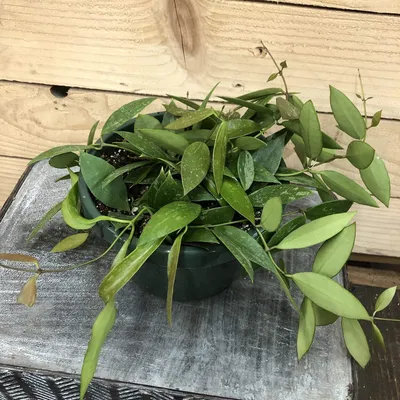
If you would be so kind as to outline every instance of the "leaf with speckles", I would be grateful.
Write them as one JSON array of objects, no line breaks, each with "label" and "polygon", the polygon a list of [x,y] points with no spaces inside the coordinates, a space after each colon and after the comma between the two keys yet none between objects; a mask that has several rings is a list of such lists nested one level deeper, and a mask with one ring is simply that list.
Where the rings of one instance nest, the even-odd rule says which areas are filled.
[{"label": "leaf with speckles", "polygon": [[202,121],[211,116],[215,114],[214,110],[210,109],[199,110],[200,109],[196,111],[189,111],[182,115],[182,117],[172,122],[165,127],[166,129],[177,130],[189,127],[194,125],[197,123]]},{"label": "leaf with speckles", "polygon": [[308,196],[312,194],[312,191],[301,186],[294,185],[288,184],[283,184],[281,185],[272,185],[264,187],[250,194],[249,197],[250,200],[255,207],[263,207],[264,205],[269,199],[277,196],[281,198],[283,204],[287,204],[291,202]]}]

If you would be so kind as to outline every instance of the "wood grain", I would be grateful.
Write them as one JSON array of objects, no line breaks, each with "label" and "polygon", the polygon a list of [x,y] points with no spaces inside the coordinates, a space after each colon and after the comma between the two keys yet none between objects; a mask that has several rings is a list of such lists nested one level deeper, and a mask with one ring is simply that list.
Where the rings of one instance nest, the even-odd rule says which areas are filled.
[{"label": "wood grain", "polygon": [[174,4],[168,0],[125,0],[113,2],[74,0],[73,4],[59,0],[43,0],[33,3],[28,0],[5,0],[1,5],[0,44],[0,79],[61,85],[160,95],[173,92],[184,96],[188,90],[192,98],[199,98],[205,95],[216,82],[220,82],[219,95],[238,95],[261,87],[274,67],[270,60],[262,57],[257,49],[262,38],[278,60],[286,59],[290,67],[287,74],[291,90],[303,92],[304,96],[313,99],[318,109],[325,112],[329,110],[328,81],[356,99],[354,93],[360,89],[356,77],[357,68],[361,68],[368,94],[374,97],[370,103],[370,113],[382,108],[388,118],[400,118],[400,25],[396,16],[352,12],[311,7],[284,6],[271,3],[228,0],[176,0]]},{"label": "wood grain", "polygon": [[346,269],[348,277],[350,284],[355,285],[370,286],[374,287],[387,288],[395,286],[398,286],[398,290],[400,290],[400,272],[398,271],[377,269],[378,268],[364,268],[351,265],[347,265]]},{"label": "wood grain", "polygon": [[[400,14],[400,3],[396,0],[380,0],[379,2],[372,0],[260,0],[277,4],[301,5],[308,6],[313,6],[325,8],[332,8],[353,10],[370,12],[383,13]],[[243,0],[246,1],[253,1],[251,0]]]},{"label": "wood grain", "polygon": [[11,158],[7,157],[0,156],[0,210],[3,205],[12,191],[18,180],[27,167],[28,160],[24,159]]}]

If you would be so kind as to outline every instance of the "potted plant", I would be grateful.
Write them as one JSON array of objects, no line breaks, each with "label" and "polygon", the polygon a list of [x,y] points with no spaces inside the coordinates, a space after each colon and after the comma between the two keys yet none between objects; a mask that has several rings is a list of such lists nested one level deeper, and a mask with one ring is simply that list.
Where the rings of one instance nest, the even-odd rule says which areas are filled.
[{"label": "potted plant", "polygon": [[[256,268],[266,269],[274,275],[299,316],[297,351],[300,360],[312,344],[316,327],[334,323],[340,316],[346,345],[351,354],[363,368],[370,358],[367,340],[358,320],[368,320],[379,343],[384,345],[375,314],[387,306],[395,295],[396,287],[385,290],[377,300],[375,312],[371,316],[355,297],[332,278],[339,274],[353,248],[356,232],[351,205],[357,203],[378,208],[377,199],[388,207],[390,196],[390,181],[384,163],[366,141],[368,131],[379,124],[381,113],[376,113],[369,125],[366,113],[366,99],[363,92],[360,97],[364,105],[364,117],[346,95],[330,86],[330,104],[339,128],[353,139],[346,150],[323,132],[312,101],[303,102],[288,90],[284,76],[286,62],[282,62],[269,80],[281,76],[285,88],[266,88],[236,98],[222,97],[228,107],[216,110],[208,104],[215,87],[200,104],[174,95],[161,114],[141,114],[155,98],[145,98],[128,103],[113,113],[103,125],[99,139],[94,143],[98,122],[91,129],[87,144],[55,147],[35,157],[30,164],[47,159],[53,168],[67,168],[71,187],[65,199],[48,211],[31,234],[30,239],[60,210],[66,224],[78,232],[55,245],[53,252],[67,251],[82,245],[91,230],[111,244],[96,260],[104,256],[113,248],[119,249],[99,288],[99,294],[105,305],[94,324],[81,374],[81,399],[94,375],[101,347],[116,319],[115,299],[120,289],[132,279],[142,288],[159,296],[166,296],[168,322],[172,320],[172,301],[198,299],[213,295],[229,286],[237,276],[246,275],[253,281]],[[321,243],[310,272],[288,273],[280,260],[280,251],[309,247]],[[37,268],[24,270],[34,273],[20,293],[18,301],[32,307],[36,297],[36,279],[42,274],[55,272],[41,269],[38,260],[28,256],[1,253],[1,259],[35,263]],[[317,167],[338,159],[346,159],[359,171],[366,188],[335,171]],[[289,215],[285,211],[285,205],[316,192],[323,203]],[[287,168],[282,158],[285,146],[293,146],[303,167],[298,170]],[[290,292],[295,285],[305,295],[300,306]],[[93,260],[66,269],[78,268],[90,264]]]}]

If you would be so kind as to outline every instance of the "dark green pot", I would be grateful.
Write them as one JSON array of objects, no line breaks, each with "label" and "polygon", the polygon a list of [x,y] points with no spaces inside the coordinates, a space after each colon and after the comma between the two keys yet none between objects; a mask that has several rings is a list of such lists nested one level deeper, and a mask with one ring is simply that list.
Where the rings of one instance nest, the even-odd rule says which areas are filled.
[{"label": "dark green pot", "polygon": [[[223,245],[206,244],[206,248],[188,245],[183,245],[180,254],[174,289],[174,300],[183,301],[196,300],[212,296],[228,288],[240,273],[241,269],[240,265]],[[166,298],[167,292],[167,261],[171,246],[162,244],[134,276],[133,281],[142,289],[155,295]],[[79,180],[79,192],[84,216],[91,219],[100,215],[90,195],[89,190],[81,174]],[[93,229],[97,236],[109,243],[113,242],[117,235],[114,226],[108,222],[101,222],[96,224]],[[134,121],[123,126],[119,130],[133,131]],[[116,134],[111,134],[104,138],[107,142],[112,141]],[[135,238],[130,247],[130,252],[134,250],[137,241]],[[151,114],[161,120],[163,113]],[[125,240],[121,239],[116,247],[120,248]],[[98,151],[91,153],[97,155]]]}]

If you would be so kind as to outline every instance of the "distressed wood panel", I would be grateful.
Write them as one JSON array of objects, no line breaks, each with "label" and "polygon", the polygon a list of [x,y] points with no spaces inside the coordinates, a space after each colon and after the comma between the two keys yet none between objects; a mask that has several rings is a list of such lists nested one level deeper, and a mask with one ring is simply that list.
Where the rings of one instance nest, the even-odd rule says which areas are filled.
[{"label": "distressed wood panel", "polygon": [[359,90],[356,75],[357,67],[362,69],[368,94],[372,96],[370,112],[384,108],[386,117],[400,118],[400,25],[396,16],[351,12],[310,7],[283,6],[270,3],[227,0],[174,0],[124,0],[117,3],[112,2],[77,0],[70,2],[43,0],[33,3],[28,0],[6,0],[1,3],[0,47],[2,55],[0,62],[0,79],[52,84],[159,95],[174,92],[184,95],[188,90],[192,98],[203,97],[215,83],[221,81],[219,94],[237,95],[260,87],[274,68],[270,60],[262,58],[256,48],[262,38],[279,60],[287,59],[290,67],[287,73],[290,87],[313,99],[318,109],[328,111],[328,82],[351,94]]},{"label": "distressed wood panel", "polygon": [[365,268],[349,265],[347,265],[346,269],[349,282],[353,285],[359,285],[386,288],[397,286],[400,291],[400,271],[386,270],[374,268]]},{"label": "distressed wood panel", "polygon": [[11,193],[16,184],[17,184],[18,180],[27,167],[28,160],[24,159],[11,158],[7,157],[0,156],[0,209]]},{"label": "distressed wood panel", "polygon": [[[333,8],[354,10],[371,12],[382,13],[400,14],[400,3],[396,0],[382,0],[378,1],[370,0],[259,0],[262,1],[278,4],[300,5],[309,6],[314,6],[328,8]],[[253,1],[251,0],[243,0],[246,1]]]}]

